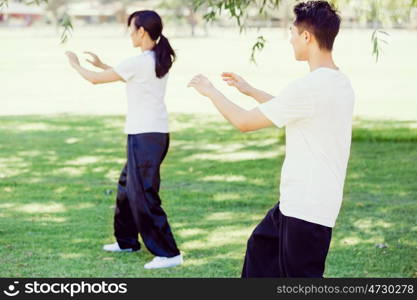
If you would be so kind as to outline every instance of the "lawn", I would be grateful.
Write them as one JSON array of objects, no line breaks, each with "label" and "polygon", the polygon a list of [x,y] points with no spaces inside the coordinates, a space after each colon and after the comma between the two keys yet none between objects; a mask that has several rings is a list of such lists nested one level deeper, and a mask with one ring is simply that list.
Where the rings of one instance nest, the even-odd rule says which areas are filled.
[{"label": "lawn", "polygon": [[[247,239],[255,226],[278,200],[279,175],[284,155],[284,131],[273,128],[253,133],[243,134],[235,130],[219,117],[211,115],[204,117],[191,114],[172,114],[171,119],[171,144],[170,151],[163,165],[161,195],[175,236],[185,258],[184,266],[163,270],[144,270],[142,265],[152,257],[147,250],[137,253],[111,254],[101,251],[102,244],[113,242],[112,223],[117,178],[125,160],[125,137],[122,133],[123,116],[60,115],[0,116],[0,277],[239,277]],[[334,231],[325,274],[326,277],[417,277],[417,180],[417,122],[405,121],[383,121],[356,119],[343,206]]]}]

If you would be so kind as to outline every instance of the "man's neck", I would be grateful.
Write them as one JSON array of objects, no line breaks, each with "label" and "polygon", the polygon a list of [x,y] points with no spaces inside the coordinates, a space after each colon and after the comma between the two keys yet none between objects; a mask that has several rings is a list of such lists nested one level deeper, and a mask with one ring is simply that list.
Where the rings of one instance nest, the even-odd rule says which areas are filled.
[{"label": "man's neck", "polygon": [[310,69],[311,72],[319,68],[323,67],[338,70],[338,68],[334,63],[331,51],[322,51],[318,49],[313,51],[312,52],[308,61]]}]

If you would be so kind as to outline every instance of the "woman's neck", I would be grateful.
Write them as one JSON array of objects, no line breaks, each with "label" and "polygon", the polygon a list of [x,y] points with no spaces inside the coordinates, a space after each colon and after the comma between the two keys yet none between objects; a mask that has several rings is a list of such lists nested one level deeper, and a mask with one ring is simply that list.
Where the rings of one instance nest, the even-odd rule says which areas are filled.
[{"label": "woman's neck", "polygon": [[142,52],[152,50],[155,46],[156,42],[150,39],[144,39],[141,46],[140,46],[142,50]]}]

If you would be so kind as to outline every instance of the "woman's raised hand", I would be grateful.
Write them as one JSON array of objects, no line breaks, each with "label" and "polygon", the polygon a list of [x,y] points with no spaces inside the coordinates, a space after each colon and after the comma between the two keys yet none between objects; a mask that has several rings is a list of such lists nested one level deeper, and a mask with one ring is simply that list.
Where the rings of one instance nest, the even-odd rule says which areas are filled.
[{"label": "woman's raised hand", "polygon": [[250,96],[252,88],[252,86],[245,80],[240,76],[234,73],[230,72],[223,72],[221,76],[222,76],[224,82],[225,81],[229,86],[233,86],[235,87],[242,93],[246,95]]}]

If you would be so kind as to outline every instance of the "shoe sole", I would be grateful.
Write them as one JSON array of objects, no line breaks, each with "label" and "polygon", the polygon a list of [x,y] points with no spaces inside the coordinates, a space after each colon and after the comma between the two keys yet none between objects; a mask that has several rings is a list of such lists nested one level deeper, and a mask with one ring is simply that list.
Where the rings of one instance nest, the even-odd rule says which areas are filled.
[{"label": "shoe sole", "polygon": [[181,263],[174,264],[166,266],[149,267],[144,266],[144,268],[149,270],[152,269],[157,269],[168,268],[175,267],[181,265],[182,265],[182,261]]}]

